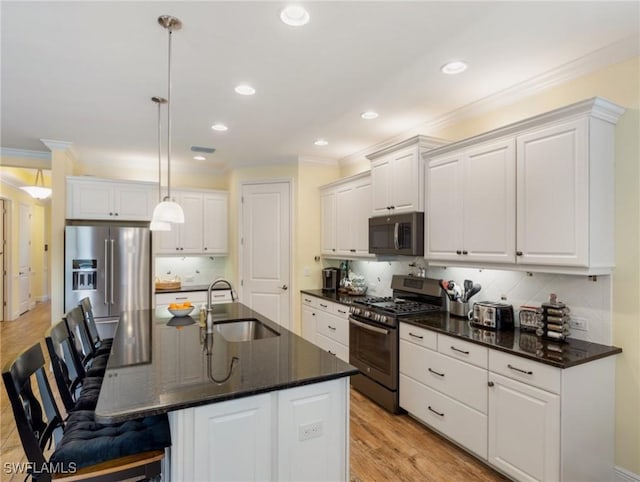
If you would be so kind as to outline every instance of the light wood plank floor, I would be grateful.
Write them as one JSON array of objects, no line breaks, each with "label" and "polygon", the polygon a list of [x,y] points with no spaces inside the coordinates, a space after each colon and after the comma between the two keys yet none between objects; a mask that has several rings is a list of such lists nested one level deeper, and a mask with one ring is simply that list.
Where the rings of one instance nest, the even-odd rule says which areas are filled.
[{"label": "light wood plank floor", "polygon": [[[443,438],[429,430],[407,415],[391,415],[359,393],[351,390],[350,431],[351,435],[350,456],[351,480],[355,482],[402,481],[506,481],[502,476]],[[48,357],[44,340],[44,334],[51,324],[49,303],[42,303],[16,320],[8,322],[0,322],[0,367],[17,355],[21,350],[40,341],[48,364]],[[0,390],[0,481],[20,481],[23,477],[5,473],[4,463],[26,462],[4,386]],[[54,384],[52,375],[49,380]]]}]

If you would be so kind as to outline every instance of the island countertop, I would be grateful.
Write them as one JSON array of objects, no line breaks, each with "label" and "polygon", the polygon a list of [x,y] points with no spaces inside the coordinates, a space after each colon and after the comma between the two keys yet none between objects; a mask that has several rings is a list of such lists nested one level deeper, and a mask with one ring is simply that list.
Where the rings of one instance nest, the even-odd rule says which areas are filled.
[{"label": "island countertop", "polygon": [[141,310],[122,313],[109,358],[96,410],[96,419],[102,422],[114,422],[233,399],[345,377],[358,373],[357,369],[240,303],[214,304],[214,322],[255,318],[281,335],[245,342],[230,342],[217,332],[210,334],[196,321],[197,313],[193,317],[167,318],[153,310]]}]

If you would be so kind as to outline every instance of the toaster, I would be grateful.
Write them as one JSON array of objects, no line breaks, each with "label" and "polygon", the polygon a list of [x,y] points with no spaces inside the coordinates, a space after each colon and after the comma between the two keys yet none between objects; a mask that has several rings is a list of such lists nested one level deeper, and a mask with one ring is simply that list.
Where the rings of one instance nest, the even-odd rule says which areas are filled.
[{"label": "toaster", "polygon": [[497,330],[510,330],[514,328],[514,313],[513,306],[509,304],[496,302],[484,301],[474,303],[472,314],[470,312],[470,324],[476,327]]}]

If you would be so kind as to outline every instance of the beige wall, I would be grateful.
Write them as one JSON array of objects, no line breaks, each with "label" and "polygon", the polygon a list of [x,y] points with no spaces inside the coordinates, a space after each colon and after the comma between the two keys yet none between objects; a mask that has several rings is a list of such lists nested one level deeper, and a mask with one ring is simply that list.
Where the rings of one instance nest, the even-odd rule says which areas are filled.
[{"label": "beige wall", "polygon": [[[459,140],[582,100],[596,96],[604,97],[626,108],[616,128],[616,220],[616,267],[613,277],[613,343],[624,351],[617,359],[616,386],[616,465],[640,475],[640,248],[640,92],[639,57],[606,68],[586,76],[569,81],[485,114],[470,118],[435,132],[421,131],[407,133],[407,138],[417,133],[453,140]],[[363,158],[342,167],[340,175],[345,176],[368,169],[368,162]]]}]

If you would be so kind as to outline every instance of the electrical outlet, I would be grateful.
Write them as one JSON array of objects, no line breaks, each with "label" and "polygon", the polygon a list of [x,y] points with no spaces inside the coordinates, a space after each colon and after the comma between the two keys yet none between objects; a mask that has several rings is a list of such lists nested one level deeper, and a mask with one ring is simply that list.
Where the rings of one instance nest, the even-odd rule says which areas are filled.
[{"label": "electrical outlet", "polygon": [[569,323],[570,328],[574,330],[581,331],[588,331],[588,320],[583,318],[575,317],[571,316]]},{"label": "electrical outlet", "polygon": [[302,441],[322,436],[323,434],[323,421],[317,421],[306,424],[299,425],[299,440]]},{"label": "electrical outlet", "polygon": [[307,266],[306,265],[303,269],[304,275],[305,277],[309,277],[310,275],[310,268]]}]

